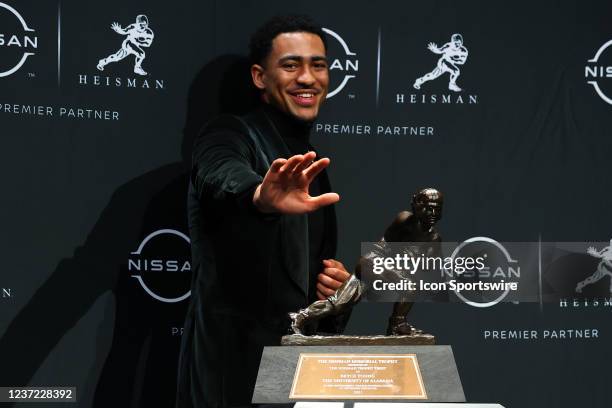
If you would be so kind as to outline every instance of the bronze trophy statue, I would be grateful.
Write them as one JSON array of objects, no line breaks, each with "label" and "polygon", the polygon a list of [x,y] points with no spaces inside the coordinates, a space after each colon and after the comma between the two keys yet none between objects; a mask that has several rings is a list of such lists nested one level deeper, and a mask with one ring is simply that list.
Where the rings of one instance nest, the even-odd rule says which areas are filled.
[{"label": "bronze trophy statue", "polygon": [[[341,314],[354,306],[368,289],[360,279],[363,263],[375,257],[383,256],[388,250],[388,242],[407,242],[419,244],[406,249],[412,257],[421,254],[428,256],[435,256],[440,254],[441,237],[435,227],[436,223],[442,218],[443,194],[434,188],[427,188],[419,191],[412,197],[412,211],[401,211],[385,231],[382,239],[374,245],[376,249],[361,258],[353,275],[331,296],[324,300],[316,301],[306,308],[290,314],[292,335],[284,336],[281,343],[287,345],[308,344],[317,345],[342,343],[349,344],[434,344],[435,340],[433,336],[416,329],[407,322],[407,315],[414,303],[406,299],[402,299],[394,305],[387,329],[387,336],[303,336],[304,327],[327,316]],[[399,279],[405,278],[400,271],[386,271]]]}]

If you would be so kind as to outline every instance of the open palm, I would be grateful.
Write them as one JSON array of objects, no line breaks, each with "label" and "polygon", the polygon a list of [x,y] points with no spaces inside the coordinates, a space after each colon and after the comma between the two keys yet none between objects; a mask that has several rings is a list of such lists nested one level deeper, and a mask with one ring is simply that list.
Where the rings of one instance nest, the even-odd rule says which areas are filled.
[{"label": "open palm", "polygon": [[263,212],[278,212],[286,214],[301,214],[314,211],[321,207],[332,204],[340,200],[337,193],[326,193],[316,197],[309,196],[309,185],[319,173],[328,166],[330,161],[327,157],[314,161],[317,155],[313,152],[309,152],[303,155],[295,155],[288,159],[277,159],[272,163],[261,184],[256,190],[253,200],[254,204]]}]

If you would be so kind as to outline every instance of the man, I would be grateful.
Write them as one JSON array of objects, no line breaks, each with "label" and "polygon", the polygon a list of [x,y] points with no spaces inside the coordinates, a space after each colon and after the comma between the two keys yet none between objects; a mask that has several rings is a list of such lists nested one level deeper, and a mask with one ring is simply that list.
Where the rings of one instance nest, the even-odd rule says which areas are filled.
[{"label": "man", "polygon": [[125,58],[129,55],[135,55],[134,73],[144,76],[148,74],[142,67],[142,63],[146,56],[145,52],[142,47],[148,48],[152,44],[154,37],[154,33],[148,26],[148,19],[146,15],[137,15],[135,23],[128,26],[124,29],[116,22],[112,23],[111,27],[116,33],[127,36],[123,42],[120,50],[106,58],[100,60],[97,66],[98,70],[103,71],[105,66],[110,63],[119,61]]},{"label": "man", "polygon": [[428,81],[435,79],[447,72],[450,74],[448,89],[457,92],[463,91],[456,83],[457,79],[460,74],[460,70],[458,65],[462,65],[466,62],[468,54],[467,48],[463,46],[463,39],[461,34],[452,34],[451,41],[438,48],[435,43],[428,44],[428,49],[434,53],[443,55],[439,59],[436,68],[422,77],[418,78],[412,86],[416,89],[420,89],[421,85]]},{"label": "man", "polygon": [[221,117],[206,125],[195,145],[188,206],[193,262],[193,273],[191,302],[185,324],[179,370],[177,407],[230,407],[249,406],[262,350],[265,345],[278,345],[289,326],[288,313],[335,292],[350,275],[341,263],[333,259],[336,246],[336,225],[333,204],[339,200],[338,194],[332,192],[325,171],[331,160],[317,157],[308,141],[309,131],[327,94],[329,81],[324,32],[307,17],[289,16],[272,19],[253,35],[250,46],[252,82],[261,93],[262,107],[243,117]]}]

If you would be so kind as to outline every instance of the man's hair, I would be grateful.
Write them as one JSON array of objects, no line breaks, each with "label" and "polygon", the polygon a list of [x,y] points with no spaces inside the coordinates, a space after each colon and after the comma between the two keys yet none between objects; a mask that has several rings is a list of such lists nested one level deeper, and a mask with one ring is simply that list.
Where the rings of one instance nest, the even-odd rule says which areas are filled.
[{"label": "man's hair", "polygon": [[249,58],[251,63],[262,65],[264,61],[270,53],[272,48],[272,43],[275,37],[282,33],[301,32],[305,32],[314,34],[320,37],[326,49],[327,47],[326,37],[321,26],[308,16],[304,15],[286,15],[274,17],[265,23],[255,31],[251,37],[249,47]]}]

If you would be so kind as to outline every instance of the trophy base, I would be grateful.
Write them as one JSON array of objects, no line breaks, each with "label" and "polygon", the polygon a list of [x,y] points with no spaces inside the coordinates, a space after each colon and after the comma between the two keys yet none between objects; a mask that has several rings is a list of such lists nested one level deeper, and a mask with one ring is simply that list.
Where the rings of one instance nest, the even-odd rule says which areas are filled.
[{"label": "trophy base", "polygon": [[415,333],[408,335],[397,335],[385,336],[381,335],[361,336],[334,335],[324,336],[318,335],[308,336],[297,334],[286,335],[281,338],[281,346],[363,346],[386,345],[435,345],[435,338],[433,335],[415,331]]},{"label": "trophy base", "polygon": [[[464,405],[447,404],[466,402],[451,348],[447,345],[425,345],[399,346],[395,345],[351,346],[296,346],[264,347],[252,401],[257,404],[278,404],[301,401],[312,401],[311,407],[325,408],[323,401],[352,401],[349,405],[336,402],[335,407],[360,407],[367,402],[406,402],[396,407],[408,408],[413,406],[427,408],[424,403],[448,403],[439,407],[460,408]],[[379,380],[361,384],[356,382],[347,390],[343,376],[355,374],[352,358],[364,369],[361,373]],[[417,398],[423,391],[427,392],[425,398]],[[414,358],[414,365],[404,363]],[[337,387],[328,386],[333,383],[341,384]],[[372,404],[373,408],[383,406]],[[417,367],[416,371],[408,367]],[[393,386],[388,386],[390,380]],[[410,391],[406,387],[413,387]]]}]

